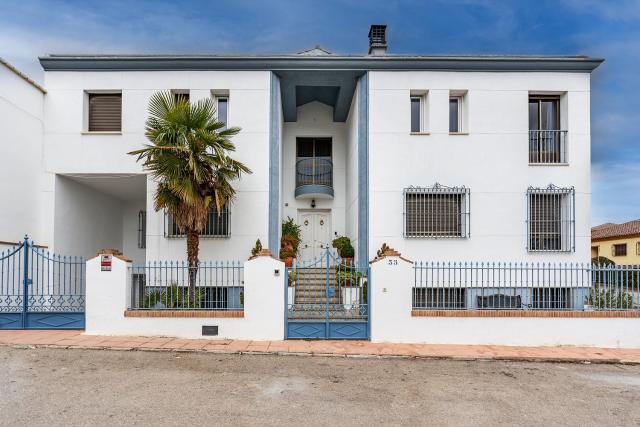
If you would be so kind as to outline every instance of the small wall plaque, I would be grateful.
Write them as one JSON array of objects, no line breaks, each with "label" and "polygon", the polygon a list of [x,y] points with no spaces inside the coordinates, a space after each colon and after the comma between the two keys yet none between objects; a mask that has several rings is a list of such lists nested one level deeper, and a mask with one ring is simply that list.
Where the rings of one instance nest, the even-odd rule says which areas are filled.
[{"label": "small wall plaque", "polygon": [[202,328],[202,335],[205,336],[217,336],[218,334],[218,326],[211,326],[203,325]]},{"label": "small wall plaque", "polygon": [[111,271],[112,269],[112,255],[110,254],[102,254],[101,257],[101,271]]}]

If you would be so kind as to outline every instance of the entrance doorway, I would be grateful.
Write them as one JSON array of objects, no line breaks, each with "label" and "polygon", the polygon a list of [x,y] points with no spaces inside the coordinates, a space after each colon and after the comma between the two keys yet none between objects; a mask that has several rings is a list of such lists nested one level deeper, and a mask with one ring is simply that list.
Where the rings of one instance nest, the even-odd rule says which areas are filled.
[{"label": "entrance doorway", "polygon": [[301,228],[301,241],[299,247],[299,256],[301,260],[312,260],[318,258],[325,250],[331,246],[331,210],[321,211],[316,210],[312,211],[298,210],[298,223]]}]

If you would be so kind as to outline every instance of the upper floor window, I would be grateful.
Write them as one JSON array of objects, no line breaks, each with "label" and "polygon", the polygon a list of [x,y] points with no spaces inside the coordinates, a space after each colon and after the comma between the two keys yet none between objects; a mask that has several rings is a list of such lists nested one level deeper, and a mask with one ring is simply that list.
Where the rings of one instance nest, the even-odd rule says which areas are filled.
[{"label": "upper floor window", "polygon": [[566,130],[561,130],[560,101],[560,96],[540,95],[531,95],[529,98],[529,163],[566,163]]},{"label": "upper floor window", "polygon": [[449,104],[449,132],[454,134],[457,133],[461,133],[465,132],[465,119],[464,115],[465,107],[466,91],[450,91]]},{"label": "upper floor window", "polygon": [[177,90],[177,89],[171,91],[173,95],[176,102],[176,103],[181,102],[190,102],[190,94],[188,90]]},{"label": "upper floor window", "polygon": [[623,244],[613,244],[612,247],[612,255],[615,256],[626,256],[627,254],[627,244],[625,243]]},{"label": "upper floor window", "polygon": [[640,242],[636,242],[636,255],[640,255]]},{"label": "upper floor window", "polygon": [[305,185],[323,185],[332,187],[333,168],[332,161],[332,138],[307,138],[299,137],[296,141],[296,188]]},{"label": "upper floor window", "polygon": [[570,252],[574,250],[575,244],[575,227],[574,188],[560,188],[551,184],[545,188],[536,188],[530,187],[527,191],[527,215],[528,241],[527,250],[532,251],[547,251]]},{"label": "upper floor window", "polygon": [[427,131],[426,121],[427,109],[427,91],[411,91],[410,98],[410,133],[423,133]]},{"label": "upper floor window", "polygon": [[138,248],[142,249],[146,249],[146,211],[140,210],[138,216]]},{"label": "upper floor window", "polygon": [[470,189],[463,187],[446,187],[436,183],[433,187],[411,187],[404,189],[404,237],[425,237],[429,238],[450,237],[468,237],[470,233]]},{"label": "upper floor window", "polygon": [[90,132],[120,132],[122,128],[122,93],[87,93],[88,114],[87,119],[87,130]]},{"label": "upper floor window", "polygon": [[228,124],[228,97],[224,97],[220,96],[221,97],[216,97],[217,120],[225,124],[225,129]]},{"label": "upper floor window", "polygon": [[[212,205],[209,210],[206,224],[200,235],[202,237],[228,237],[230,234],[230,212],[227,204],[219,214],[216,206]],[[165,213],[165,237],[185,237],[185,235],[180,229],[171,214]]]}]

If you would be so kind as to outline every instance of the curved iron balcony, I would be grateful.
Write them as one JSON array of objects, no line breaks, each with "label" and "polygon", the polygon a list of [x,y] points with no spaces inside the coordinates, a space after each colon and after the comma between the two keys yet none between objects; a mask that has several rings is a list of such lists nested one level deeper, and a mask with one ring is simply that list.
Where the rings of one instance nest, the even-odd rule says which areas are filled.
[{"label": "curved iron balcony", "polygon": [[568,162],[567,155],[567,130],[529,130],[529,163],[546,164],[563,164]]},{"label": "curved iron balcony", "polygon": [[306,158],[297,160],[296,165],[296,179],[295,198],[333,198],[334,194],[333,185],[333,165],[331,160],[327,158]]}]

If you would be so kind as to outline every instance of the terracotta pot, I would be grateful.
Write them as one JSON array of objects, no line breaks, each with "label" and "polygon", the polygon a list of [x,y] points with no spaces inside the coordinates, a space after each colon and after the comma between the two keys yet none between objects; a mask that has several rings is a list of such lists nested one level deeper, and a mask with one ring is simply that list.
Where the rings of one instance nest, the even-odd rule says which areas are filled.
[{"label": "terracotta pot", "polygon": [[348,258],[342,258],[343,263],[346,265],[352,265],[353,263],[353,259],[355,258],[350,257]]},{"label": "terracotta pot", "polygon": [[285,266],[288,268],[292,267],[293,263],[293,257],[285,257],[284,260]]}]

